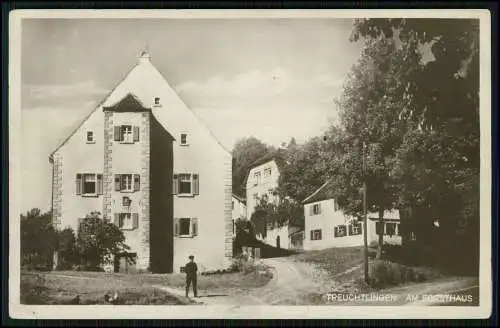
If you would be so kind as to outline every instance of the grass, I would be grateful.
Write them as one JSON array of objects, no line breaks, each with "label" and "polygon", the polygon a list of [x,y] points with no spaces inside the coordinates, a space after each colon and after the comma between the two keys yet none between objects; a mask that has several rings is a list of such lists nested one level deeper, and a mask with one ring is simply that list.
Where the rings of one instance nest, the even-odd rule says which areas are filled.
[{"label": "grass", "polygon": [[89,305],[92,304],[106,304],[104,300],[104,294],[107,293],[113,294],[117,291],[122,304],[129,305],[135,304],[142,305],[150,304],[165,305],[177,305],[194,303],[186,299],[180,299],[163,291],[158,290],[150,286],[140,285],[136,285],[112,276],[107,276],[103,273],[93,273],[87,276],[86,273],[78,275],[68,275],[65,271],[65,277],[58,275],[60,272],[53,273],[37,272],[39,273],[23,272],[21,275],[21,303],[26,304],[44,304],[48,305],[53,304],[71,304],[77,295],[80,299],[79,304]]},{"label": "grass", "polygon": [[[104,304],[104,294],[118,292],[120,299],[124,299],[124,304],[162,304],[166,305],[175,304],[190,304],[195,303],[186,298],[180,298],[157,289],[152,285],[161,285],[181,289],[185,288],[185,274],[122,274],[118,273],[108,274],[101,272],[69,271],[55,271],[53,272],[22,272],[21,277],[21,303],[26,304],[67,304],[79,294],[81,304]],[[266,285],[273,276],[266,273],[257,271],[246,273],[241,272],[198,276],[198,290],[213,293],[241,292]]]}]

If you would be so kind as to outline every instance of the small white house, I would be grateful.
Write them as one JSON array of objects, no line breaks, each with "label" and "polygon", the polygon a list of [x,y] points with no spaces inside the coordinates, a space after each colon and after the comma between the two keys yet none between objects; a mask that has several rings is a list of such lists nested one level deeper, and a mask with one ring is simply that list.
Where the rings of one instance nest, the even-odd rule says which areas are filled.
[{"label": "small white house", "polygon": [[[315,250],[336,247],[347,247],[360,246],[364,245],[363,230],[363,222],[352,216],[345,215],[342,211],[333,195],[332,185],[327,182],[303,201],[305,221],[305,233],[303,243],[304,250]],[[399,215],[397,211],[386,211],[384,214],[383,234],[384,232],[384,243],[401,244],[401,238],[399,230]],[[378,222],[378,214],[369,213],[367,230],[368,244],[378,242],[378,232],[382,230]]]}]

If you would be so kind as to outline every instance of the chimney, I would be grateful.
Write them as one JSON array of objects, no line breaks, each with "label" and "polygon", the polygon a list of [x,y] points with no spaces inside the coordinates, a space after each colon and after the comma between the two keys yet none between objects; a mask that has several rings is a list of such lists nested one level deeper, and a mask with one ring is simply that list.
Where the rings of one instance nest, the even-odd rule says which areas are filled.
[{"label": "chimney", "polygon": [[143,63],[150,62],[151,58],[150,54],[145,50],[143,51],[142,51],[138,58],[138,62],[139,64]]}]

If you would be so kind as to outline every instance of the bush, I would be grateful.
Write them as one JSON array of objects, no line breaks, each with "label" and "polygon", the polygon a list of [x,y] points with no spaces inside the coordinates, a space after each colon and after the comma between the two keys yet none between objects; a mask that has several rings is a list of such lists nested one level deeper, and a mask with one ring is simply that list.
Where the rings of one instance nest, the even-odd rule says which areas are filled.
[{"label": "bush", "polygon": [[375,262],[373,265],[370,278],[370,285],[375,288],[383,288],[391,286],[395,286],[406,283],[417,282],[422,282],[434,279],[440,276],[438,272],[432,269],[423,267],[411,267],[388,261],[381,260]]},{"label": "bush", "polygon": [[45,286],[45,280],[42,275],[34,274],[30,274],[25,276],[21,276],[20,295],[20,300],[21,304],[46,304],[46,295],[47,289]]}]

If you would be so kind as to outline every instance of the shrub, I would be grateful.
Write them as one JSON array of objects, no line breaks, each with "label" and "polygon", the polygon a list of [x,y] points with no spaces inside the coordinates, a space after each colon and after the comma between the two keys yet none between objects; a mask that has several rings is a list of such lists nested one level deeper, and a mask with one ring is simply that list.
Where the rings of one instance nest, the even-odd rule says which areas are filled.
[{"label": "shrub", "polygon": [[422,282],[437,278],[441,275],[436,271],[432,269],[424,267],[411,267],[396,263],[383,260],[375,262],[373,265],[370,278],[370,285],[375,288],[382,288],[391,286],[395,286],[406,283],[415,282]]},{"label": "shrub", "polygon": [[46,304],[46,296],[45,296],[47,289],[45,286],[45,280],[42,275],[34,274],[30,274],[21,276],[20,295],[21,299],[20,300],[21,304]]}]

